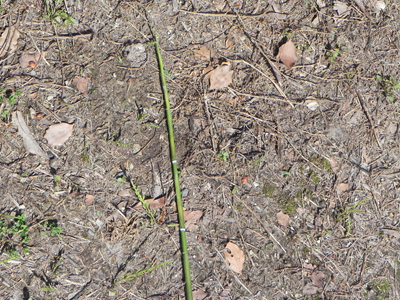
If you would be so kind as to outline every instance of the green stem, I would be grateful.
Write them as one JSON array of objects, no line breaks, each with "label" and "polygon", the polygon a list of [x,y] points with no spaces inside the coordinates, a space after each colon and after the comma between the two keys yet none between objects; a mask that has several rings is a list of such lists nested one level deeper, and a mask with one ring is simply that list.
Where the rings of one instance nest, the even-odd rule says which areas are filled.
[{"label": "green stem", "polygon": [[184,215],[181,193],[175,146],[172,116],[171,114],[169,97],[165,75],[164,65],[162,59],[156,31],[154,30],[156,54],[159,66],[159,71],[165,106],[165,111],[167,120],[167,124],[169,139],[170,156],[176,197],[176,202],[178,214],[179,231],[180,235],[181,254],[182,260],[185,283],[185,292],[186,300],[193,300],[192,285],[191,280],[189,260],[187,246]]}]

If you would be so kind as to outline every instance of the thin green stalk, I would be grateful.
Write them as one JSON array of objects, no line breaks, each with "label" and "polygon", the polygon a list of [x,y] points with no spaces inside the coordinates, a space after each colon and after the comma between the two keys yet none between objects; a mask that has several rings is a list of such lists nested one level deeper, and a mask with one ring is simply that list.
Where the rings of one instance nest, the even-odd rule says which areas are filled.
[{"label": "thin green stalk", "polygon": [[169,139],[170,156],[176,197],[176,202],[178,214],[179,231],[180,235],[181,254],[182,260],[185,283],[185,292],[186,300],[193,300],[192,285],[191,280],[189,260],[187,246],[184,215],[181,193],[175,146],[172,116],[171,114],[169,97],[165,75],[164,65],[162,59],[156,31],[154,30],[156,54],[159,66],[159,72],[162,90],[164,99],[165,109]]}]

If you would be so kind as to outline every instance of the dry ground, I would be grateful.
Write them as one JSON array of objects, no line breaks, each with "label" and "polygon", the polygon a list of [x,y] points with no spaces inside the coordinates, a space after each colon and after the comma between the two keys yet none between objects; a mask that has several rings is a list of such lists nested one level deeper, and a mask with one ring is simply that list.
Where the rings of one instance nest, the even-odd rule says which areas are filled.
[{"label": "dry ground", "polygon": [[[365,11],[353,1],[346,1],[349,10],[340,15],[329,0],[323,5],[312,0],[272,1],[165,1],[66,0],[55,5],[54,15],[62,9],[76,20],[76,24],[59,25],[49,17],[49,8],[40,0],[2,1],[1,29],[16,25],[21,35],[15,48],[1,57],[2,108],[0,164],[2,231],[0,261],[0,299],[184,299],[178,234],[168,151],[168,143],[158,71],[149,23],[157,28],[170,90],[185,209],[203,212],[203,216],[187,230],[194,289],[203,291],[209,299],[400,299],[399,262],[399,178],[399,95],[395,81],[399,79],[400,15],[398,1],[388,0],[384,11],[375,12],[372,1],[364,1]],[[28,153],[8,111],[22,111],[29,129],[44,150],[51,156],[50,160]],[[230,61],[235,75],[229,88],[211,92],[203,69]],[[130,189],[129,179],[149,198],[165,196],[166,206],[155,210],[155,225],[143,210],[133,208],[138,199]],[[60,122],[74,124],[73,134],[63,146],[51,147],[44,138],[48,126]],[[229,240],[239,246],[245,253],[244,269],[240,274],[231,271],[224,261],[223,252]],[[297,47],[298,60],[295,67],[289,70],[275,60],[279,46],[290,37]],[[39,51],[43,55],[34,66],[22,68],[19,59],[26,51]],[[24,244],[21,240],[22,224],[7,216],[24,216],[29,240]],[[210,60],[194,54],[202,45],[211,50]],[[127,281],[124,276],[171,261]],[[280,211],[290,216],[291,222],[285,226],[276,217]],[[76,77],[88,81],[88,92],[76,85]],[[268,60],[281,72],[279,85]],[[9,104],[12,94],[16,97],[14,105]],[[19,256],[8,259],[15,250]],[[60,226],[63,233],[53,232]]]}]

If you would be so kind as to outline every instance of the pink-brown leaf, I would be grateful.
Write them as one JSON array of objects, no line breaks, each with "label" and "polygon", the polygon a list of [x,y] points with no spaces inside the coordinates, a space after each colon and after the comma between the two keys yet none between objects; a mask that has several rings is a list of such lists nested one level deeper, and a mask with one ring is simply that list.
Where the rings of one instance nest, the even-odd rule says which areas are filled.
[{"label": "pink-brown leaf", "polygon": [[73,130],[73,124],[63,123],[60,123],[52,125],[47,129],[45,136],[43,137],[48,141],[49,145],[53,146],[54,147],[58,146],[62,146],[69,138],[72,134]]},{"label": "pink-brown leaf", "polygon": [[36,65],[36,64],[39,60],[41,55],[40,54],[39,52],[35,51],[33,52],[25,52],[21,55],[20,60],[20,66],[23,68],[25,68]]},{"label": "pink-brown leaf", "polygon": [[290,222],[292,221],[290,217],[286,214],[281,211],[276,214],[277,220],[279,224],[285,226],[285,227],[289,227]]},{"label": "pink-brown leaf", "polygon": [[72,83],[76,86],[80,93],[87,94],[88,90],[88,80],[86,78],[79,76],[74,76],[73,80],[72,78]]},{"label": "pink-brown leaf", "polygon": [[231,269],[233,271],[237,273],[241,273],[243,269],[245,259],[244,252],[235,244],[229,241],[225,248],[224,253],[225,260]]},{"label": "pink-brown leaf", "polygon": [[232,83],[233,79],[233,70],[229,69],[231,68],[231,64],[228,62],[224,62],[219,66],[215,69],[211,71],[208,75],[210,81],[210,85],[209,90],[219,90],[227,87]]},{"label": "pink-brown leaf", "polygon": [[286,43],[281,46],[280,45],[279,51],[277,57],[278,60],[282,61],[287,68],[290,69],[294,66],[297,59],[296,48],[294,44],[290,39]]}]

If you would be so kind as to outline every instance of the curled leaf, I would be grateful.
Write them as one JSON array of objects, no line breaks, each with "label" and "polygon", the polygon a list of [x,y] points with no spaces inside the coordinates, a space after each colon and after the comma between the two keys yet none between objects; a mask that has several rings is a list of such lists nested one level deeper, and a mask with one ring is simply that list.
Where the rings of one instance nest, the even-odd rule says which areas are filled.
[{"label": "curled leaf", "polygon": [[287,42],[279,47],[279,51],[277,57],[278,60],[282,61],[285,66],[289,69],[290,69],[294,66],[297,59],[296,48],[293,42],[289,39]]}]

